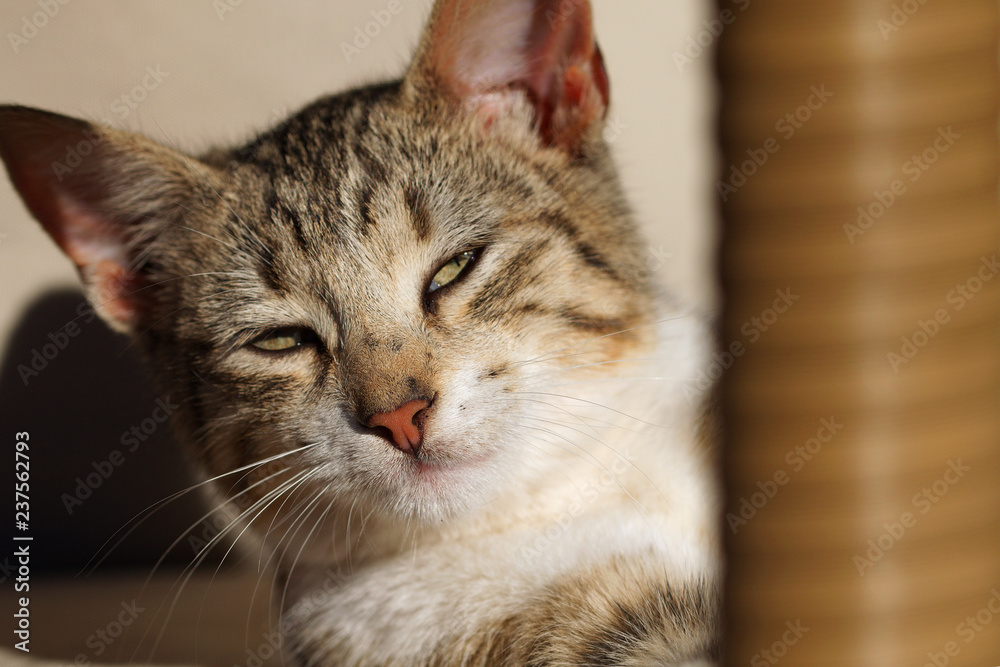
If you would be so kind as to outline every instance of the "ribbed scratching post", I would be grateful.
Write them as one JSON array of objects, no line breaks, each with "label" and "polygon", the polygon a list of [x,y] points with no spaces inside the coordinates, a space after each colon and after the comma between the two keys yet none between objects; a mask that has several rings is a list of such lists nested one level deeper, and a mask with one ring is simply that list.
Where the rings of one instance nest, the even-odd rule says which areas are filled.
[{"label": "ribbed scratching post", "polygon": [[728,609],[728,665],[993,667],[1000,664],[1000,220],[998,213],[998,0],[777,0],[719,3],[718,65],[722,92],[720,128],[723,166],[718,189],[725,223],[720,265],[726,304],[718,364],[730,368],[721,392],[728,432],[724,457],[727,488]]}]

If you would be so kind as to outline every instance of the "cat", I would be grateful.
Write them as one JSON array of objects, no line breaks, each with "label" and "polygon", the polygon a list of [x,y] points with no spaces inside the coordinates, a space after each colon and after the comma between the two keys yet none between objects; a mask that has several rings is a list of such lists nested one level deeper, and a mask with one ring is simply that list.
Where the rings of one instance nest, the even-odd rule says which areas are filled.
[{"label": "cat", "polygon": [[[89,300],[110,327],[133,338],[161,388],[177,403],[172,428],[231,516],[231,532],[253,542],[275,574],[286,658],[297,665],[664,665],[716,660],[720,651],[718,508],[710,395],[692,395],[690,382],[708,355],[711,337],[701,320],[659,293],[643,263],[645,251],[602,134],[610,88],[587,0],[439,0],[403,78],[322,98],[242,146],[193,157],[141,136],[22,106],[0,106],[0,157],[27,208],[77,266]],[[70,145],[85,158],[73,169],[57,162]]]}]

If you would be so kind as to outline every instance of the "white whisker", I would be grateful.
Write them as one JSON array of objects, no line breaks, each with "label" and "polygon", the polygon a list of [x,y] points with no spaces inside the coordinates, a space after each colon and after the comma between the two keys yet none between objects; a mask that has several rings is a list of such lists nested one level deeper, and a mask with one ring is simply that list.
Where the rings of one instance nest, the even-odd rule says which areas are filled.
[{"label": "white whisker", "polygon": [[[91,574],[109,557],[111,553],[143,523],[166,505],[184,495],[229,476],[254,469],[293,454],[299,453],[314,447],[319,443],[313,443],[277,454],[256,462],[252,463],[204,480],[178,491],[163,499],[154,503],[135,515],[105,541],[98,550],[98,554],[123,530],[132,523],[131,528],[115,542],[101,558],[91,566],[94,561],[93,556],[80,573],[89,568],[87,576]],[[215,508],[203,517],[192,528],[219,509]]]},{"label": "white whisker", "polygon": [[[239,524],[242,519],[273,494],[281,493],[285,487],[287,481],[275,489],[270,491],[236,517],[225,527],[209,539],[205,545],[200,549],[193,560],[182,570],[178,580],[170,589],[177,589],[166,613],[149,654],[151,660],[163,637],[180,597],[197,568],[204,560],[213,547],[224,538],[231,528]],[[170,546],[154,567],[142,589],[143,591],[153,575],[165,557],[190,529],[188,529]],[[132,659],[138,654],[139,648],[145,641],[152,626],[150,624],[140,640]],[[268,481],[286,470],[281,470],[248,487],[247,492],[259,483]],[[158,608],[154,616],[154,621],[163,610],[164,601]],[[225,503],[205,516],[203,520],[225,505]],[[304,471],[295,475],[308,474]]]}]

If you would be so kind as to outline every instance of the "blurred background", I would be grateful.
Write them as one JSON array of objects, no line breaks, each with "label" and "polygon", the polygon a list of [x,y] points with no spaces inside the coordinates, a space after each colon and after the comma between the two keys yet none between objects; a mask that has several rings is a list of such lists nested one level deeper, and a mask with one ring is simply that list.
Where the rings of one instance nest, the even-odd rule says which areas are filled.
[{"label": "blurred background", "polygon": [[[170,399],[153,393],[124,341],[86,314],[73,267],[30,217],[5,178],[0,183],[0,437],[11,441],[15,432],[30,432],[36,647],[45,656],[107,660],[128,658],[128,641],[151,648],[152,636],[106,645],[92,634],[115,620],[161,555],[177,569],[191,562],[203,542],[215,535],[194,493],[168,505],[116,547],[95,575],[71,580],[138,513],[186,486],[190,479],[159,418]],[[373,22],[388,0],[277,3],[248,0],[83,3],[54,0],[9,0],[0,5],[0,102],[34,106],[139,132],[197,154],[212,145],[243,141],[322,94],[400,75],[408,62],[432,3],[428,0],[398,0],[401,10],[384,25]],[[593,0],[597,32],[611,81],[612,101],[607,132],[639,219],[651,242],[647,264],[670,290],[697,310],[711,310],[715,302],[711,257],[715,242],[712,175],[714,114],[710,79],[712,35],[709,3],[692,0]],[[189,642],[196,626],[236,599],[266,615],[266,595],[220,577],[211,585],[214,564],[192,583],[195,614],[176,614],[172,632],[189,640],[166,640],[157,653],[159,659],[222,664],[251,660],[239,647],[258,647],[267,620],[235,618],[232,643],[204,629],[196,646]],[[14,509],[6,502],[0,509],[0,586],[6,606],[13,603],[12,573],[6,547]],[[167,570],[150,593],[171,600],[180,569]],[[167,548],[191,526],[196,537]],[[7,480],[13,462],[0,460],[0,476]],[[155,626],[150,611],[142,620]]]}]

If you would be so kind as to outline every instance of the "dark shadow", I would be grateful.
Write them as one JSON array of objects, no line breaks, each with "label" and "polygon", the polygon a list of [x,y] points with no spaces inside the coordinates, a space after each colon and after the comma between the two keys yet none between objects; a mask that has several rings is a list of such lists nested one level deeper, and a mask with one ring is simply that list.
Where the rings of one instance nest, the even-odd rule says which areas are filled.
[{"label": "dark shadow", "polygon": [[[7,501],[0,503],[0,541],[10,546],[12,532],[17,533],[14,514],[14,441],[18,431],[30,434],[30,523],[32,576],[48,572],[78,573],[96,554],[103,554],[102,545],[143,510],[191,484],[193,480],[165,424],[157,422],[170,398],[156,394],[125,337],[114,334],[88,310],[81,292],[68,290],[46,293],[25,311],[0,362],[0,433],[3,439],[0,457],[0,486]],[[100,571],[117,566],[132,566],[148,572],[174,541],[205,514],[205,506],[195,492],[167,504],[111,552]],[[195,557],[195,548],[186,538],[170,553],[169,562],[185,565]],[[4,560],[13,551],[5,549],[0,554],[0,581],[9,586],[10,562]]]}]

